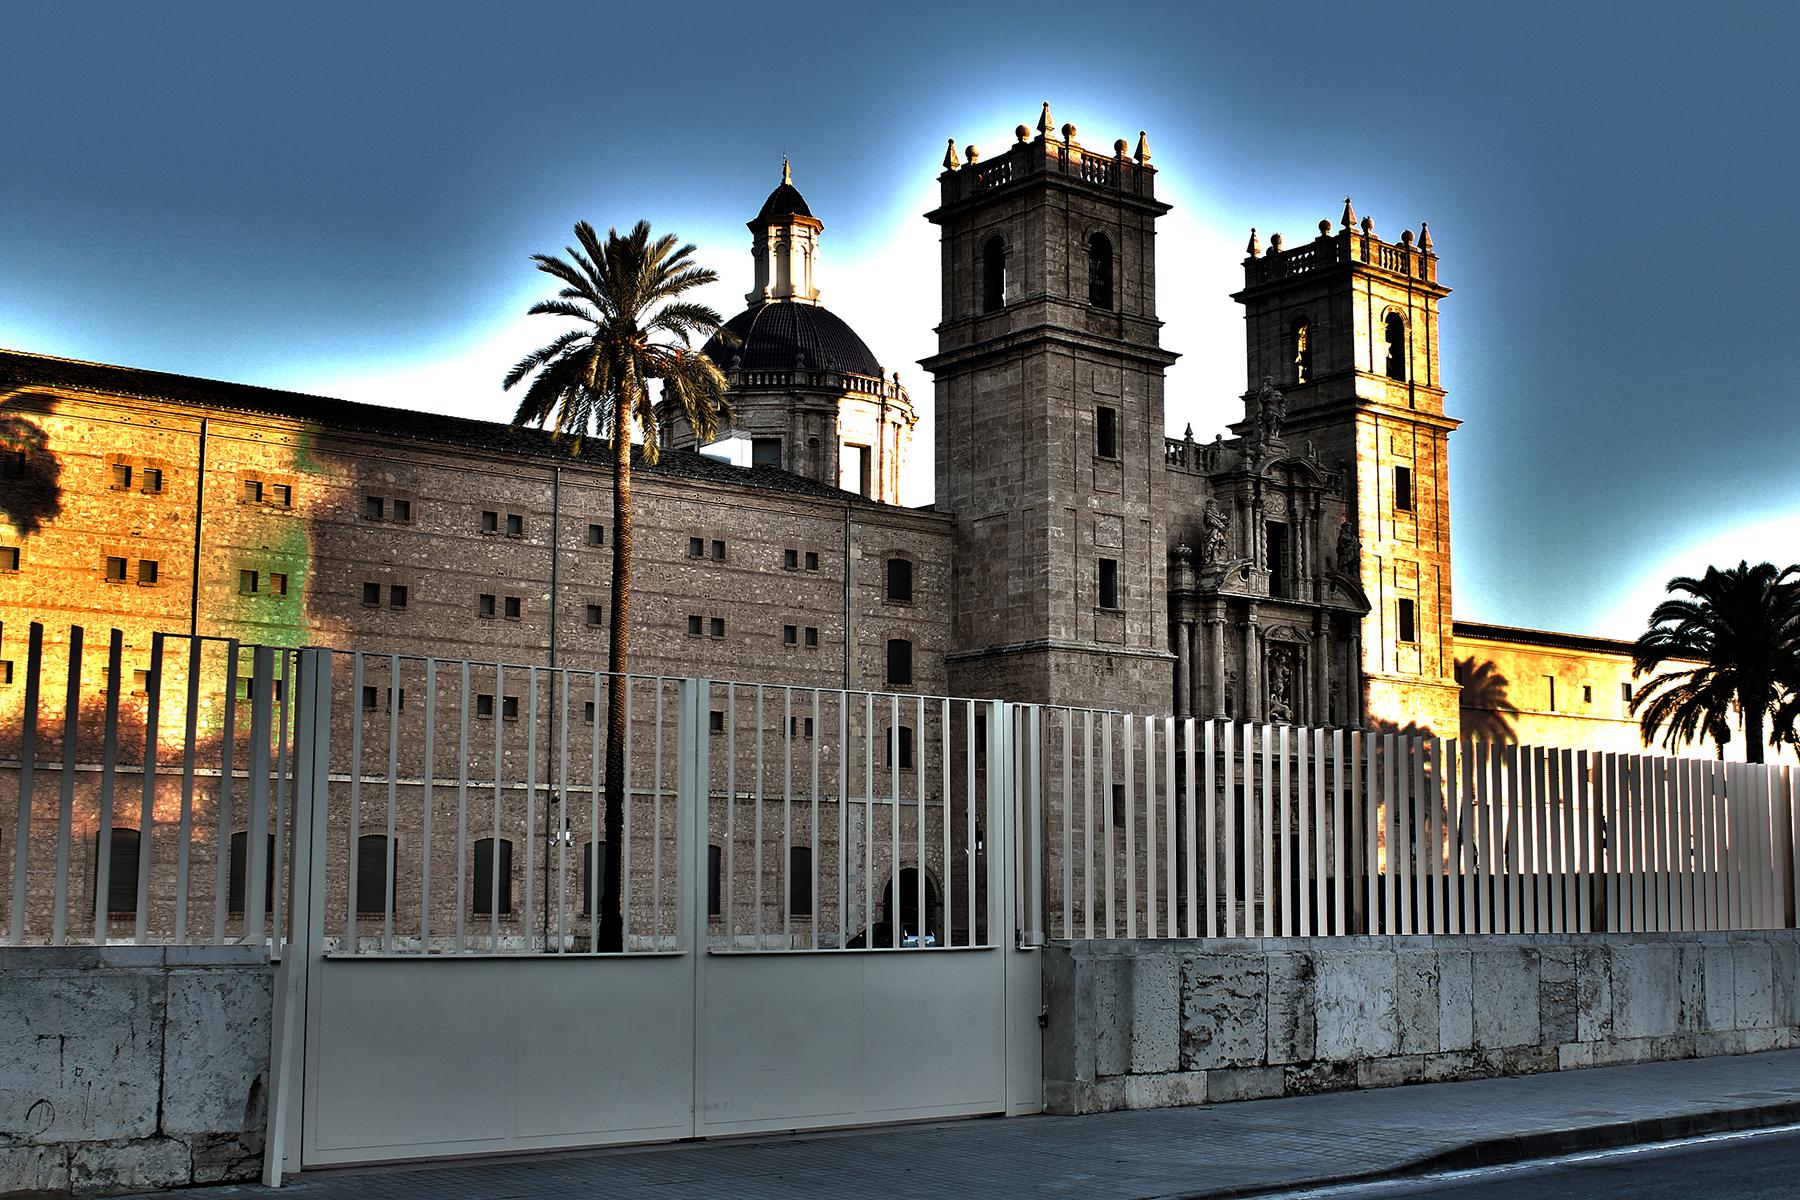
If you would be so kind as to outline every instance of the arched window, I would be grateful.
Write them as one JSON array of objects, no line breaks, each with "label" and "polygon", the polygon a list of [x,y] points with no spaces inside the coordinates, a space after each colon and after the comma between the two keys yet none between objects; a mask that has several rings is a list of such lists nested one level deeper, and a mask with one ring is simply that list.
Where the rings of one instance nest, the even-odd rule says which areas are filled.
[{"label": "arched window", "polygon": [[1302,316],[1295,319],[1292,325],[1290,335],[1290,348],[1293,367],[1293,383],[1298,384],[1310,383],[1313,377],[1310,331],[1310,323],[1306,317]]},{"label": "arched window", "polygon": [[1386,373],[1389,378],[1404,381],[1407,377],[1406,332],[1405,319],[1398,313],[1392,311],[1385,317]]},{"label": "arched window", "polygon": [[[496,858],[493,837],[477,839],[474,848],[474,876],[471,896],[473,913],[479,915],[493,915],[495,911]],[[498,914],[512,913],[512,855],[513,845],[511,839],[501,839],[499,843],[498,862]]]},{"label": "arched window", "polygon": [[389,873],[390,854],[389,839],[383,834],[359,835],[357,847],[356,882],[357,886],[356,909],[358,914],[384,915],[395,897],[395,881]]},{"label": "arched window", "polygon": [[[900,870],[895,878],[890,880],[884,895],[882,923],[889,926],[899,925],[902,940],[914,935],[927,944],[941,941],[940,919],[943,910],[937,883],[927,871],[922,877],[919,868],[907,867]],[[919,893],[922,882],[924,890],[925,911],[922,920],[919,910]]]},{"label": "arched window", "polygon": [[1089,238],[1087,246],[1089,273],[1089,290],[1088,301],[1090,305],[1110,310],[1113,306],[1113,289],[1114,269],[1113,252],[1110,240],[1104,232],[1096,232]]},{"label": "arched window", "polygon": [[983,312],[992,312],[1002,308],[1006,302],[1006,261],[1007,253],[1003,239],[997,235],[988,239],[984,246],[982,255],[983,271]]},{"label": "arched window", "polygon": [[95,834],[95,877],[97,886],[104,886],[107,911],[110,915],[135,915],[137,908],[140,836],[136,829],[116,827],[110,830],[108,865],[104,882],[100,881],[98,864],[101,845],[99,833]]}]

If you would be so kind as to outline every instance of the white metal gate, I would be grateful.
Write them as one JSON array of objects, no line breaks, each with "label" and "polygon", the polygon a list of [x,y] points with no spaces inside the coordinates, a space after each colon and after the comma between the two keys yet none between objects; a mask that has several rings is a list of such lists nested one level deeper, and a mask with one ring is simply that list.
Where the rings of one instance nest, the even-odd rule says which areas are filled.
[{"label": "white metal gate", "polygon": [[296,668],[292,929],[279,972],[269,1178],[303,1167],[1039,1110],[1039,965],[1016,928],[1015,747],[1009,704],[638,677],[626,684],[625,951],[597,954],[591,940],[604,862],[600,786],[607,676],[586,672],[303,650]]}]

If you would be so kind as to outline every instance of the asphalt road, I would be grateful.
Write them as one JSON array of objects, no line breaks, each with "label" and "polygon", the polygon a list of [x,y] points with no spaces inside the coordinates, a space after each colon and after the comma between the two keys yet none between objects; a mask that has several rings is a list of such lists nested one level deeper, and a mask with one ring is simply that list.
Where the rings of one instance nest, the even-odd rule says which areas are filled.
[{"label": "asphalt road", "polygon": [[1737,1200],[1741,1198],[1800,1197],[1800,1127],[1772,1131],[1721,1135],[1689,1141],[1578,1155],[1542,1162],[1281,1194],[1287,1200],[1393,1200],[1418,1196],[1463,1200],[1546,1200],[1563,1197],[1597,1200],[1614,1197],[1635,1200]]}]

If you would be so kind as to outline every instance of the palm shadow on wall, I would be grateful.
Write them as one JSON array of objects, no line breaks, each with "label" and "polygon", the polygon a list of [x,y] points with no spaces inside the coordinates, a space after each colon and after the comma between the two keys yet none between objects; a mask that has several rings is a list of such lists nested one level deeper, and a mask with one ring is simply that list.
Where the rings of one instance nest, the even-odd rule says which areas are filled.
[{"label": "palm shadow on wall", "polygon": [[56,518],[61,512],[60,462],[50,448],[48,435],[25,414],[53,412],[55,398],[33,394],[16,394],[0,401],[0,519],[11,525],[22,537],[37,533],[45,523]]},{"label": "palm shadow on wall", "polygon": [[1465,738],[1509,745],[1518,740],[1510,716],[1520,711],[1509,700],[1510,681],[1492,661],[1479,661],[1472,657],[1456,661],[1456,675],[1461,684],[1460,709],[1462,733]]}]

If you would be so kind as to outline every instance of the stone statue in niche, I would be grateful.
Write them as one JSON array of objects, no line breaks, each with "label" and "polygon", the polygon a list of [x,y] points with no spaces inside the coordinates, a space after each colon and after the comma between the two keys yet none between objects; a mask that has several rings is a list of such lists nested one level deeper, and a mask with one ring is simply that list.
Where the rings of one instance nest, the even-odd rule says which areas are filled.
[{"label": "stone statue in niche", "polygon": [[1260,444],[1278,440],[1286,414],[1285,396],[1274,384],[1273,378],[1265,376],[1253,401],[1251,415],[1255,441]]},{"label": "stone statue in niche", "polygon": [[1294,674],[1294,652],[1290,647],[1278,646],[1269,650],[1267,714],[1270,720],[1276,722],[1294,722],[1293,678]]},{"label": "stone statue in niche", "polygon": [[1360,552],[1360,541],[1350,520],[1347,516],[1341,523],[1338,533],[1336,552],[1336,568],[1340,573],[1355,574]]},{"label": "stone statue in niche", "polygon": [[1208,497],[1202,516],[1204,533],[1202,563],[1208,565],[1224,564],[1228,555],[1228,534],[1232,518],[1218,503],[1215,498]]}]

